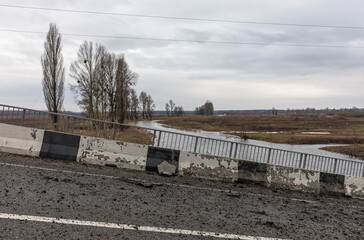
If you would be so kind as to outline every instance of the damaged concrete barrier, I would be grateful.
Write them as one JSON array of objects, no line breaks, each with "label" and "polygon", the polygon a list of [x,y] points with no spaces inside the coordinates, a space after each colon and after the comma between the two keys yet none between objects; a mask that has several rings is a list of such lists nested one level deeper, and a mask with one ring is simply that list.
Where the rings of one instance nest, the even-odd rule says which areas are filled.
[{"label": "damaged concrete barrier", "polygon": [[345,192],[346,195],[349,196],[356,198],[363,198],[364,200],[364,178],[358,177],[346,176],[344,180]]},{"label": "damaged concrete barrier", "polygon": [[145,171],[146,169],[146,165],[148,149],[148,146],[139,144],[129,143],[117,141],[108,140],[92,137],[88,137],[82,136],[81,138],[77,156],[77,161],[92,164],[107,166],[113,166],[115,167],[129,169]]},{"label": "damaged concrete barrier", "polygon": [[[149,146],[148,149],[146,168],[147,171],[155,172],[159,172],[160,165],[164,162],[165,162],[161,167],[165,166],[166,167],[171,171],[173,166],[175,171],[171,174],[176,174],[179,165],[180,151],[178,150],[169,149],[156,147]],[[168,168],[167,164],[171,165]]]},{"label": "damaged concrete barrier", "polygon": [[228,158],[219,157],[170,149],[103,139],[62,133],[29,128],[5,124],[0,124],[0,151],[24,155],[47,157],[58,159],[75,161],[105,166],[109,166],[142,171],[150,171],[165,175],[188,175],[193,177],[232,182],[249,182],[258,183],[270,187],[309,192],[345,195],[357,198],[364,198],[364,178],[308,170]]},{"label": "damaged concrete barrier", "polygon": [[297,190],[306,192],[310,192],[319,193],[320,191],[320,173],[318,172],[302,169],[292,168],[280,166],[273,166],[268,166],[267,173],[267,182],[270,187],[274,187],[285,188],[292,190]]},{"label": "damaged concrete barrier", "polygon": [[0,151],[11,153],[38,157],[40,153],[42,145],[44,132],[43,130],[36,129],[23,127],[0,123]]},{"label": "damaged concrete barrier", "polygon": [[262,163],[253,162],[240,160],[238,163],[238,182],[243,183],[257,183],[265,185],[267,185],[268,181],[267,176],[268,178],[267,171],[269,165]]},{"label": "damaged concrete barrier", "polygon": [[178,173],[180,175],[187,175],[195,177],[203,178],[207,179],[229,181],[236,181],[238,178],[238,160],[229,158],[218,157],[201,154],[187,152],[181,151],[180,154]]}]

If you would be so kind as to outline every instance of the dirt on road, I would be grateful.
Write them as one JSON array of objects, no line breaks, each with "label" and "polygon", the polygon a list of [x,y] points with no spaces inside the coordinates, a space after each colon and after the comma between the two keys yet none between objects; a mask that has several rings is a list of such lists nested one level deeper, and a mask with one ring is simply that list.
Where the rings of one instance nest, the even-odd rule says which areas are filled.
[{"label": "dirt on road", "polygon": [[[207,181],[185,177],[163,177],[153,173],[128,171],[120,169],[94,166],[56,160],[19,156],[0,152],[0,213],[50,217],[57,218],[168,228],[262,237],[290,239],[364,239],[364,201],[340,196],[320,196],[280,190],[272,190],[261,186]],[[180,234],[131,230],[125,230],[100,227],[69,225],[54,223],[0,219],[0,239],[216,239],[211,237],[195,236]]]}]

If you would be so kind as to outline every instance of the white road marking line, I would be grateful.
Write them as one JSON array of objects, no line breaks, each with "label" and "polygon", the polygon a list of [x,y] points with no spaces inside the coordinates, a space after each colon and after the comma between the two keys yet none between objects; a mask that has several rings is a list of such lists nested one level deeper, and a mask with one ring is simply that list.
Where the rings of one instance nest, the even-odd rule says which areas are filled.
[{"label": "white road marking line", "polygon": [[125,224],[111,223],[105,222],[85,221],[73,219],[67,219],[48,217],[26,215],[10,214],[4,213],[0,213],[0,219],[22,220],[23,221],[25,220],[37,222],[54,223],[70,225],[87,226],[118,229],[151,232],[187,235],[192,236],[196,236],[209,237],[231,239],[257,240],[283,240],[281,239],[275,238],[261,237],[232,234],[212,232],[190,230],[182,229],[166,228],[158,227],[144,226]]},{"label": "white road marking line", "polygon": [[[220,189],[205,187],[200,187],[183,184],[167,183],[161,183],[161,184],[169,186],[181,187],[194,189],[201,190],[213,191],[218,192],[231,193],[238,194],[255,196],[262,197],[272,197],[280,199],[284,199],[289,200],[310,203],[319,203],[316,201],[307,200],[301,199],[293,198],[269,195],[269,196],[261,194],[252,193],[248,193],[236,191]],[[120,179],[120,177],[118,177],[107,175],[95,174],[75,171],[65,170],[56,169],[40,167],[36,167],[34,166],[17,164],[3,163],[0,162],[0,166],[1,165],[16,167],[27,168],[47,171],[58,172],[73,174],[83,175],[88,176],[101,177],[113,179]],[[127,180],[142,182],[149,182],[144,180],[132,178],[127,178]]]}]

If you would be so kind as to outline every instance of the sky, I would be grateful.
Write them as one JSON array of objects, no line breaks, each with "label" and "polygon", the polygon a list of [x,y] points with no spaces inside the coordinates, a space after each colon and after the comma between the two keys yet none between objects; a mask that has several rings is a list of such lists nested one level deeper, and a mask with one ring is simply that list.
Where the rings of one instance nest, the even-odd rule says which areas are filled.
[{"label": "sky", "polygon": [[[232,109],[293,109],[310,107],[323,108],[364,107],[364,16],[362,12],[364,2],[359,0],[344,1],[340,0],[185,0],[124,0],[82,1],[0,0],[0,5],[8,5],[140,15],[146,15],[236,21],[241,23],[216,21],[196,21],[183,19],[157,18],[103,14],[90,14],[19,8],[0,6],[0,103],[5,104],[38,109],[46,109],[42,89],[42,72],[40,58],[44,50],[43,44],[51,22],[57,25],[62,36],[66,88],[64,106],[65,110],[80,111],[68,86],[76,81],[69,76],[70,64],[77,59],[77,52],[81,43],[86,40],[101,43],[111,52],[124,55],[131,69],[139,75],[135,88],[138,92],[145,91],[153,97],[157,109],[164,109],[165,103],[171,99],[186,110],[191,110],[209,100],[213,102],[215,109],[223,110]],[[88,36],[75,36],[71,34],[162,39],[189,40],[198,42],[168,41],[159,41]],[[243,22],[277,23],[307,25],[335,26],[337,27],[322,27],[242,23]],[[36,33],[14,32],[14,30],[36,32]],[[340,28],[336,26],[344,26],[352,28]]]}]

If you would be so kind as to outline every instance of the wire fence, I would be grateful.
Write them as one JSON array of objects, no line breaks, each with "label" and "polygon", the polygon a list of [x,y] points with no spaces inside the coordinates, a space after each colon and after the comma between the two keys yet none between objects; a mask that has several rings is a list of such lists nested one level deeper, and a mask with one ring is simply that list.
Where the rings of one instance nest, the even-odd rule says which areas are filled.
[{"label": "wire fence", "polygon": [[36,128],[74,134],[126,141],[140,143],[140,138],[148,138],[142,143],[157,147],[167,148],[215,156],[224,157],[290,167],[298,168],[351,176],[364,177],[364,161],[335,158],[274,148],[265,147],[225,140],[204,137],[150,128],[140,127],[113,122],[87,118],[79,115],[72,115],[61,113],[54,113],[0,104],[0,122],[3,123]]}]

